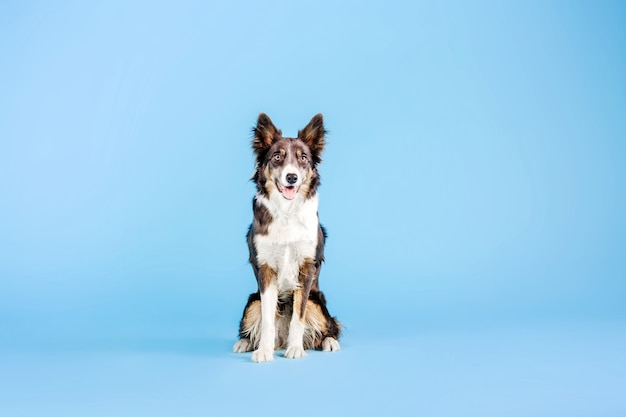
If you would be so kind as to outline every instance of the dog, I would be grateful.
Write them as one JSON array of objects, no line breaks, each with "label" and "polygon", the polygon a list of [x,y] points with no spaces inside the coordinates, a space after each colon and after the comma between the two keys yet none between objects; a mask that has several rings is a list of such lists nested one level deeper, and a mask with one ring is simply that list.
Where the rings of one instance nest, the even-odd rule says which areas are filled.
[{"label": "dog", "polygon": [[274,351],[285,349],[284,356],[288,358],[303,358],[309,349],[328,351],[340,351],[339,337],[342,325],[327,310],[325,297],[319,288],[319,277],[324,255],[326,232],[319,222],[317,189],[320,184],[320,177],[317,169],[326,141],[322,115],[317,113],[295,138],[284,137],[266,114],[261,113],[253,130],[252,146],[256,159],[256,169],[252,179],[257,189],[253,202],[253,221],[248,230],[247,237],[250,261],[258,286],[258,291],[249,296],[239,327],[239,338],[232,350],[238,353],[253,351],[252,362],[268,362],[274,360]]}]

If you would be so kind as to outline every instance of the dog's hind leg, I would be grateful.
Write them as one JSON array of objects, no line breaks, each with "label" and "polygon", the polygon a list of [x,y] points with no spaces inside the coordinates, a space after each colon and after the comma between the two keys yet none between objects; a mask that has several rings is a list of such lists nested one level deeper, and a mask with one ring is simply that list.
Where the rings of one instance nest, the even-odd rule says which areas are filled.
[{"label": "dog's hind leg", "polygon": [[341,349],[340,345],[337,339],[333,337],[326,337],[322,342],[322,350],[325,352],[330,352],[337,351]]},{"label": "dog's hind leg", "polygon": [[331,316],[327,309],[324,294],[320,291],[312,290],[307,303],[305,342],[305,347],[326,351],[337,351],[341,349],[340,345],[338,341],[341,333],[341,324],[336,318]]},{"label": "dog's hind leg", "polygon": [[258,292],[250,295],[246,304],[240,324],[239,329],[239,339],[232,348],[235,353],[242,353],[252,351],[258,343],[261,325],[261,308],[260,295]]},{"label": "dog's hind leg", "polygon": [[253,345],[250,339],[246,338],[244,338],[239,340],[234,344],[233,348],[233,352],[238,353],[243,353],[248,352],[253,350]]}]

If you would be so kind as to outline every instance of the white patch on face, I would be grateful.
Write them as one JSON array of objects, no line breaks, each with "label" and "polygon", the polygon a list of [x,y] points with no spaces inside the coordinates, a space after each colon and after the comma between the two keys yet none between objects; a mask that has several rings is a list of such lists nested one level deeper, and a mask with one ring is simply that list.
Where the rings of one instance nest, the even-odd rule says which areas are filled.
[{"label": "white patch on face", "polygon": [[298,166],[291,164],[287,164],[276,171],[275,175],[278,176],[273,180],[280,194],[288,201],[293,201],[298,195],[299,190],[304,181],[305,172],[301,170]]},{"label": "white patch on face", "polygon": [[[280,184],[285,187],[291,186],[300,187],[302,184],[303,178],[303,174],[302,170],[298,167],[292,164],[288,164],[283,167],[280,173],[279,178]],[[291,183],[289,180],[288,175],[296,175],[296,182]]]}]

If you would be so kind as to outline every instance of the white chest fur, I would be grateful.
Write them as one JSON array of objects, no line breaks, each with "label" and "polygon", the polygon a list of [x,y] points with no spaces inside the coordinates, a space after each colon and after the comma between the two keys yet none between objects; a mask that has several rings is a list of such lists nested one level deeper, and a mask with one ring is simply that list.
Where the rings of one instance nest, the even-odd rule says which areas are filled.
[{"label": "white chest fur", "polygon": [[293,200],[286,200],[280,195],[274,193],[269,199],[257,194],[257,200],[267,208],[272,216],[272,221],[268,228],[268,233],[263,235],[255,235],[254,242],[257,252],[257,259],[259,263],[266,264],[277,271],[278,279],[277,283],[279,292],[293,291],[298,285],[299,266],[305,258],[315,258],[318,232],[318,195],[306,200],[299,195]]}]

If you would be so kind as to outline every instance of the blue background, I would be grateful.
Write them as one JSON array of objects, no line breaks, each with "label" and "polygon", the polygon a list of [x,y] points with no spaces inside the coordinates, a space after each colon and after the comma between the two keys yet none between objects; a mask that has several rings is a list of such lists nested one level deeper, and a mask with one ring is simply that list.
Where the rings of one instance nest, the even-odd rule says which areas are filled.
[{"label": "blue background", "polygon": [[[428,2],[245,2],[4,1],[0,6],[0,409],[2,416],[270,415],[553,416],[626,416],[626,124],[626,6],[620,1]],[[326,264],[320,280],[331,310],[346,325],[341,352],[330,354],[311,352],[305,360],[253,365],[248,354],[231,353],[243,304],[255,287],[244,238],[251,216],[253,158],[249,132],[261,110],[290,137],[316,113],[324,112],[329,141],[321,167],[320,216],[329,233]]]}]

